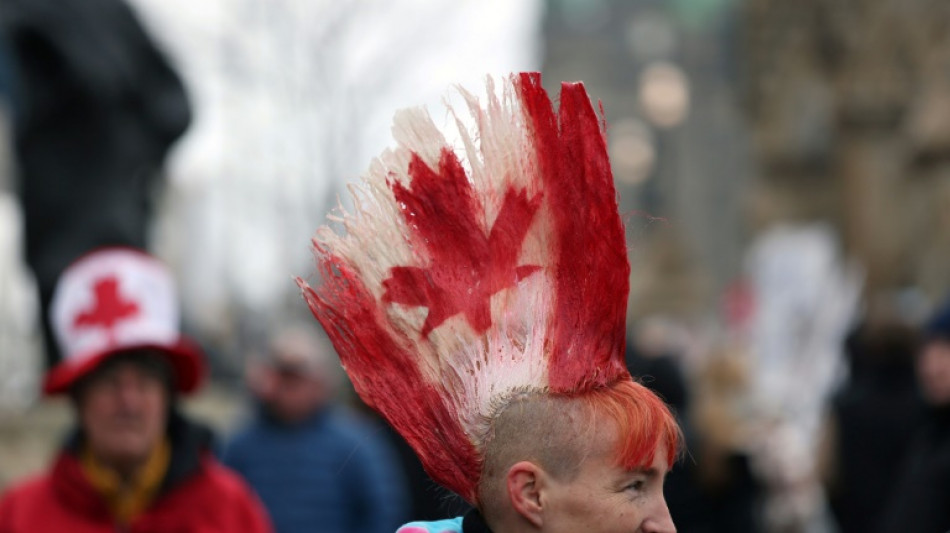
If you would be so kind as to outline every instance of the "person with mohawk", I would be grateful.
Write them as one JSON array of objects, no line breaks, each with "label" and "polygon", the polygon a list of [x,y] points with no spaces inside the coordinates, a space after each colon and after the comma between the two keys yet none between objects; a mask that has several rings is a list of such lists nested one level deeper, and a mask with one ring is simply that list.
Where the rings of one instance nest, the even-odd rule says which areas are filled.
[{"label": "person with mohawk", "polygon": [[476,128],[470,133],[452,110],[461,137],[462,157],[451,147],[423,109],[398,112],[393,129],[398,146],[374,160],[360,187],[355,187],[355,212],[341,214],[345,235],[322,226],[312,240],[320,283],[313,287],[298,278],[306,303],[329,335],[358,394],[408,441],[433,479],[464,497],[475,509],[457,520],[405,524],[399,532],[621,532],[668,533],[676,531],[663,496],[663,480],[679,452],[681,432],[664,402],[630,377],[623,360],[629,262],[601,123],[581,83],[563,83],[556,114],[537,73],[524,73],[507,78],[498,94],[489,79],[486,105],[460,88]]}]

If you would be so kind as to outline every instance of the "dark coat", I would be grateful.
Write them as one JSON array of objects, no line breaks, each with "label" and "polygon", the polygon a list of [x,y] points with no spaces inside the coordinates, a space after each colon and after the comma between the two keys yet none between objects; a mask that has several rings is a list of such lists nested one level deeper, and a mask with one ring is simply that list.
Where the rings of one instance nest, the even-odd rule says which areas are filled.
[{"label": "dark coat", "polygon": [[950,530],[950,407],[945,406],[932,410],[925,426],[916,435],[908,451],[883,521],[882,533],[914,532],[919,533],[944,533]]},{"label": "dark coat", "polygon": [[391,533],[397,525],[407,518],[408,502],[404,481],[393,452],[380,437],[378,428],[343,410],[325,409],[298,424],[289,425],[280,422],[263,412],[227,444],[222,455],[223,462],[243,476],[260,497],[272,517],[276,530],[281,533],[320,531],[324,533]]},{"label": "dark coat", "polygon": [[[171,144],[185,132],[192,116],[182,82],[123,0],[4,0],[0,5],[0,30],[7,42],[13,67],[14,146],[25,225],[26,259],[38,282],[47,340],[51,340],[45,313],[56,281],[63,269],[90,249],[106,245],[124,245],[145,249],[151,201],[162,164]],[[56,362],[55,342],[48,342],[49,364]]]},{"label": "dark coat", "polygon": [[918,349],[918,333],[910,327],[898,324],[863,324],[850,333],[845,344],[850,368],[850,379],[835,396],[831,404],[837,442],[830,502],[842,533],[865,533],[874,530],[882,519],[885,507],[895,490],[895,480],[900,475],[901,461],[911,444],[910,438],[921,426],[925,407],[917,391],[913,358]]}]

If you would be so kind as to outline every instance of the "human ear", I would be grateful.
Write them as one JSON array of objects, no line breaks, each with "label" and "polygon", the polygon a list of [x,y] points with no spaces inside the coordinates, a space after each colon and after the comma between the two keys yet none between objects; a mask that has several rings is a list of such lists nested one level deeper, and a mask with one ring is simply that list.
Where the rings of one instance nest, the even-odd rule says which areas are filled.
[{"label": "human ear", "polygon": [[510,502],[514,510],[536,527],[540,528],[543,522],[542,515],[541,491],[543,484],[543,471],[535,464],[528,461],[521,461],[511,466],[506,477],[507,491]]}]

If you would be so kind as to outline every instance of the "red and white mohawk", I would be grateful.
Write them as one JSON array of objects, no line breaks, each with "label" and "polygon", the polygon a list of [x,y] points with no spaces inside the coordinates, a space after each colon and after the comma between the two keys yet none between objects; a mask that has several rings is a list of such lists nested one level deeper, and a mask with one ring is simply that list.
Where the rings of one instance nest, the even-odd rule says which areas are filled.
[{"label": "red and white mohawk", "polygon": [[373,161],[360,186],[354,188],[355,212],[341,215],[345,236],[321,226],[312,240],[321,283],[316,289],[297,279],[311,311],[328,333],[360,397],[384,416],[416,451],[428,473],[437,481],[474,503],[483,454],[493,418],[514,396],[529,392],[574,396],[630,378],[624,362],[624,336],[629,267],[605,140],[604,127],[581,83],[562,83],[559,109],[556,114],[537,73],[523,73],[506,80],[499,95],[489,79],[486,106],[460,88],[477,129],[469,133],[453,112],[463,140],[460,154],[447,143],[424,109],[405,110],[396,114],[393,131],[398,146]]}]

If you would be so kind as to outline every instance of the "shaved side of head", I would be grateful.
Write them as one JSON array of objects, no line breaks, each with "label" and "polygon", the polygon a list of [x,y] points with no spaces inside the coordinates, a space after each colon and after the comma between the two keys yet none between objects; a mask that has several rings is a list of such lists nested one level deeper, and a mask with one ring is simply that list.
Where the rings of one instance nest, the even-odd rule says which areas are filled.
[{"label": "shaved side of head", "polygon": [[[621,381],[609,387],[589,392],[579,396],[553,395],[540,392],[526,392],[511,399],[499,410],[492,423],[492,432],[487,438],[478,493],[480,510],[490,519],[506,508],[507,497],[506,477],[510,467],[520,461],[531,461],[557,480],[570,481],[577,474],[585,458],[609,445],[618,465],[628,468],[644,467],[653,461],[653,452],[659,443],[666,442],[667,462],[671,466],[678,452],[681,440],[679,428],[665,404],[648,389],[632,381]],[[604,424],[611,424],[620,437],[616,442],[602,442],[596,438]]]}]

